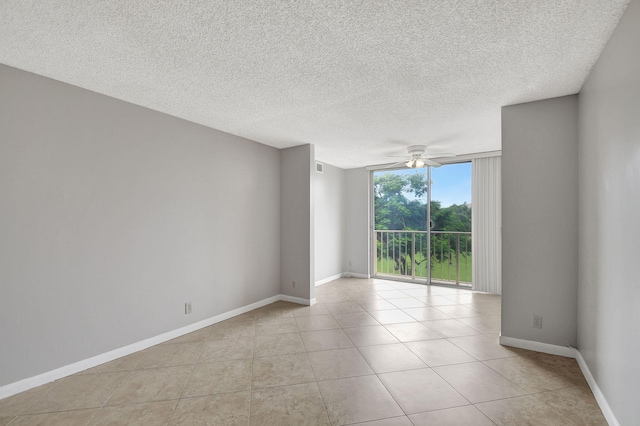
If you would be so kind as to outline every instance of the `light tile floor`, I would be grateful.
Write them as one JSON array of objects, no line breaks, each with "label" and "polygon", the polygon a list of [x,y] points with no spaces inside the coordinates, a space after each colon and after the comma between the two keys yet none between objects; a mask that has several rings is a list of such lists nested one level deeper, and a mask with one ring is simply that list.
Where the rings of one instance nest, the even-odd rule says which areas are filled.
[{"label": "light tile floor", "polygon": [[317,305],[306,307],[280,301],[179,338],[0,401],[0,426],[11,425],[336,425],[356,424],[386,426],[421,425],[607,425],[574,359],[500,346],[497,341],[500,328],[500,297],[453,288],[417,285],[383,280],[340,279],[316,288]]}]

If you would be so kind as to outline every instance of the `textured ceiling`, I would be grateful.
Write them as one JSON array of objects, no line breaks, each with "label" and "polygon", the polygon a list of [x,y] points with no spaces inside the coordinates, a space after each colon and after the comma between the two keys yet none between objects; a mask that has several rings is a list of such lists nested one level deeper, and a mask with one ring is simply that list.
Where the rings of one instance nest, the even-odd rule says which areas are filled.
[{"label": "textured ceiling", "polygon": [[433,150],[463,154],[500,149],[500,106],[577,93],[625,9],[629,0],[513,0],[509,1],[433,0],[341,0],[207,0],[191,1],[111,0],[0,0],[0,62],[276,147],[314,143],[318,159],[345,168],[391,162],[387,155],[402,153],[407,145],[426,144]]}]

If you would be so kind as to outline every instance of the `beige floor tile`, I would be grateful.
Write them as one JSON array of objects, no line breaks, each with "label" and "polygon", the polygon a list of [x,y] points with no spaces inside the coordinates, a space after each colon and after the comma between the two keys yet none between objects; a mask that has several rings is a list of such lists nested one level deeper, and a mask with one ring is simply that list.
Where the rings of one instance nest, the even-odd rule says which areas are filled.
[{"label": "beige floor tile", "polygon": [[501,319],[500,315],[484,315],[486,316],[481,316],[466,318],[459,318],[458,321],[479,331],[484,334],[489,334],[498,335],[501,330]]},{"label": "beige floor tile", "polygon": [[391,285],[396,289],[405,290],[418,289],[423,288],[426,286],[423,284],[417,284],[408,282],[398,281],[393,281]]},{"label": "beige floor tile", "polygon": [[356,312],[358,313],[338,314],[334,315],[334,317],[338,323],[342,328],[356,327],[369,326],[380,325],[372,316],[365,312]]},{"label": "beige floor tile", "polygon": [[140,362],[147,354],[148,350],[143,350],[114,360],[83,371],[78,373],[78,375],[89,374],[96,374],[108,372],[125,371],[130,371],[136,368]]},{"label": "beige floor tile", "polygon": [[193,365],[198,361],[204,342],[187,342],[168,345],[157,345],[148,349],[146,355],[139,363],[135,369],[157,368],[164,367],[184,365]]},{"label": "beige floor tile", "polygon": [[526,394],[524,390],[480,362],[464,364],[450,365],[440,367],[433,367],[434,371],[442,377],[469,401],[475,404],[476,403],[518,396]]},{"label": "beige floor tile", "polygon": [[423,324],[445,337],[460,337],[464,336],[482,334],[482,333],[475,329],[466,325],[455,319],[449,319],[445,320],[440,320],[424,321]]},{"label": "beige floor tile", "polygon": [[350,296],[343,293],[339,294],[319,295],[316,296],[316,301],[324,304],[333,304],[347,302],[353,302]]},{"label": "beige floor tile", "polygon": [[315,382],[315,377],[312,368],[306,353],[298,354],[283,355],[271,357],[258,358],[254,359],[253,367],[252,384],[253,389],[288,385]]},{"label": "beige floor tile", "polygon": [[130,373],[122,382],[118,388],[109,399],[106,404],[108,406],[125,405],[133,403],[151,402],[156,401],[178,399],[185,385],[193,367],[191,366],[177,366],[154,369],[137,370]]},{"label": "beige floor tile", "polygon": [[195,366],[182,393],[183,398],[188,397],[201,396],[222,393],[226,393],[244,391],[250,390],[251,386],[252,366],[253,361],[250,359],[242,359],[240,360],[235,360],[203,364],[199,364]]},{"label": "beige floor tile", "polygon": [[13,416],[9,416],[11,417],[0,417],[0,426],[5,426],[9,424],[15,417]]},{"label": "beige floor tile", "polygon": [[500,345],[498,336],[490,335],[475,335],[471,336],[449,338],[449,341],[471,355],[480,360],[485,360],[510,357],[517,355],[517,352],[513,350],[509,347]]},{"label": "beige floor tile", "polygon": [[333,425],[340,425],[394,417],[403,415],[404,413],[377,377],[372,375],[352,378],[341,379],[319,382],[318,385],[330,419]]},{"label": "beige floor tile", "polygon": [[97,411],[97,409],[88,409],[39,414],[19,416],[12,421],[10,425],[19,426],[82,426],[87,425],[89,421]]},{"label": "beige floor tile", "polygon": [[392,304],[398,308],[402,309],[409,308],[417,308],[426,307],[425,303],[416,299],[412,297],[407,297],[403,298],[397,298],[389,300]]},{"label": "beige floor tile", "polygon": [[256,336],[254,340],[254,357],[262,357],[306,352],[300,333],[296,333]]},{"label": "beige floor tile", "polygon": [[434,307],[440,306],[444,306],[456,304],[456,302],[449,298],[442,295],[433,295],[425,297],[419,299],[428,305]]},{"label": "beige floor tile", "polygon": [[208,341],[204,343],[198,363],[204,363],[236,359],[253,358],[253,338],[239,338],[237,339],[225,339]]},{"label": "beige floor tile", "polygon": [[567,388],[540,393],[534,396],[572,420],[577,424],[590,426],[601,425],[605,426],[608,424],[591,392],[587,387],[581,386],[575,386]]},{"label": "beige floor tile", "polygon": [[480,302],[478,303],[474,303],[468,306],[479,314],[482,315],[499,315],[501,311],[501,307],[500,303],[484,303]]},{"label": "beige floor tile", "polygon": [[368,313],[375,318],[379,323],[384,325],[389,324],[402,323],[413,322],[416,320],[406,313],[399,309],[392,309],[394,310],[371,311]]},{"label": "beige floor tile", "polygon": [[330,315],[330,313],[323,303],[317,303],[310,306],[301,306],[298,308],[294,308],[293,313],[294,317],[301,317],[323,315]]},{"label": "beige floor tile", "polygon": [[387,329],[380,325],[376,326],[372,326],[351,328],[345,328],[344,331],[356,347],[373,345],[397,343],[399,342]]},{"label": "beige floor tile", "polygon": [[27,409],[25,413],[33,414],[57,411],[75,410],[89,408],[100,408],[116,389],[130,373],[128,372],[111,372],[102,374],[80,375],[70,376],[60,381],[60,383],[44,395]]},{"label": "beige floor tile", "polygon": [[380,374],[379,378],[403,410],[405,414],[413,414],[428,411],[467,405],[470,403],[443,379],[430,368],[420,369]]},{"label": "beige floor tile", "polygon": [[335,329],[333,330],[325,330],[302,332],[301,333],[302,338],[307,351],[313,351],[337,349],[353,347],[354,345],[342,329]]},{"label": "beige floor tile", "polygon": [[424,362],[431,367],[472,362],[477,361],[474,357],[454,345],[447,340],[443,339],[433,339],[433,340],[414,342],[407,342],[406,346]]},{"label": "beige floor tile", "polygon": [[382,291],[390,290],[394,290],[395,288],[391,285],[392,283],[391,281],[379,280],[375,279],[373,283],[373,288],[375,292]]},{"label": "beige floor tile", "polygon": [[36,401],[59,384],[61,380],[49,383],[29,390],[0,400],[0,417],[7,417],[12,418],[23,413],[28,408]]},{"label": "beige floor tile", "polygon": [[203,397],[189,398],[180,400],[171,419],[170,426],[205,426],[214,425],[245,426],[249,424],[250,410],[250,392],[238,392],[240,393],[220,394]]},{"label": "beige floor tile", "polygon": [[245,322],[246,322],[258,320],[257,319],[262,316],[256,314],[257,310],[253,310],[230,318],[225,320],[218,324],[226,323]]},{"label": "beige floor tile", "polygon": [[162,401],[113,407],[102,407],[91,421],[90,426],[114,426],[118,425],[125,426],[130,425],[159,426],[167,425],[177,404],[178,400],[172,400],[168,401]]},{"label": "beige floor tile", "polygon": [[362,312],[364,311],[362,307],[352,300],[347,302],[333,303],[328,303],[325,305],[330,312],[334,315],[339,314]]},{"label": "beige floor tile", "polygon": [[511,349],[519,353],[520,355],[526,357],[537,363],[545,364],[549,370],[563,376],[571,385],[589,387],[576,360],[571,358],[553,355],[530,351],[518,350],[515,348]]},{"label": "beige floor tile", "polygon": [[373,374],[373,370],[371,369],[358,350],[353,347],[348,349],[341,349],[325,351],[312,352],[308,353],[308,357],[314,372],[316,380],[320,381]]},{"label": "beige floor tile", "polygon": [[384,327],[389,331],[399,340],[403,342],[418,341],[434,339],[442,339],[442,336],[432,330],[419,322],[413,322],[411,323],[389,324]]},{"label": "beige floor tile", "polygon": [[278,334],[291,333],[299,332],[297,324],[296,319],[292,317],[293,318],[285,318],[265,319],[257,320],[255,324],[255,336]]},{"label": "beige floor tile", "polygon": [[296,321],[298,325],[299,331],[311,331],[320,330],[337,329],[341,327],[336,321],[332,315],[316,315],[318,316],[296,317]]},{"label": "beige floor tile", "polygon": [[343,291],[340,286],[337,285],[338,281],[333,281],[335,282],[328,283],[325,285],[318,286],[316,289],[316,294],[328,294],[343,293]]},{"label": "beige floor tile", "polygon": [[467,292],[463,293],[447,295],[446,297],[452,300],[457,303],[462,304],[469,304],[473,303],[473,293]]},{"label": "beige floor tile", "polygon": [[356,425],[361,426],[413,426],[411,422],[407,416],[401,416],[399,417],[394,417],[385,419],[359,423]]},{"label": "beige floor tile", "polygon": [[456,304],[454,305],[445,305],[437,306],[436,309],[448,315],[452,318],[465,318],[481,316],[479,315],[481,314],[465,305]]},{"label": "beige floor tile", "polygon": [[357,348],[373,370],[377,373],[417,369],[427,367],[427,365],[401,343],[396,344],[381,345],[361,347]]},{"label": "beige floor tile", "polygon": [[394,289],[390,290],[379,290],[381,291],[376,290],[376,294],[381,297],[388,300],[393,299],[406,298],[409,296],[408,295],[400,290]]},{"label": "beige floor tile", "polygon": [[362,306],[361,302],[367,302],[377,300],[384,300],[379,296],[371,291],[366,291],[368,292],[363,292],[351,294],[349,295],[353,301],[361,305],[362,308]]},{"label": "beige floor tile", "polygon": [[443,286],[433,285],[432,288],[432,292],[436,294],[448,296],[462,294],[468,294],[470,288],[455,288],[448,286]]},{"label": "beige floor tile", "polygon": [[208,338],[210,330],[209,331],[210,327],[206,327],[193,332],[192,332],[162,343],[163,345],[190,342],[197,342],[206,340]]},{"label": "beige floor tile", "polygon": [[447,319],[451,319],[451,317],[433,307],[425,306],[427,307],[415,308],[406,308],[402,310],[408,314],[415,319],[419,321],[436,320]]},{"label": "beige floor tile", "polygon": [[372,311],[385,310],[390,310],[397,309],[397,307],[388,301],[384,299],[380,298],[381,299],[375,299],[363,301],[358,302],[361,307],[368,312]]},{"label": "beige floor tile", "polygon": [[316,383],[310,383],[255,390],[251,394],[251,425],[280,426],[289,425],[293,426],[330,425],[326,410]]},{"label": "beige floor tile", "polygon": [[315,291],[316,297],[342,297],[349,293],[346,293],[340,289],[335,287],[331,287],[323,286],[325,287],[316,288]]},{"label": "beige floor tile", "polygon": [[497,425],[523,425],[560,426],[577,425],[561,413],[540,401],[531,395],[512,398],[504,399],[477,404],[476,407],[488,417]]},{"label": "beige floor tile", "polygon": [[424,297],[428,296],[432,294],[431,288],[425,286],[425,288],[421,288],[407,289],[402,291],[409,296],[416,298],[417,297]]},{"label": "beige floor tile", "polygon": [[205,340],[212,340],[233,338],[252,337],[255,335],[256,321],[251,320],[247,321],[229,322],[225,321],[208,327],[208,334]]},{"label": "beige floor tile", "polygon": [[276,305],[277,301],[276,303],[254,310],[254,314],[253,319],[257,320],[271,318],[271,319],[289,317],[293,317],[292,308],[288,305]]},{"label": "beige floor tile", "polygon": [[409,416],[414,426],[430,426],[434,425],[443,426],[494,426],[494,423],[485,416],[485,415],[472,405],[459,407],[416,414]]},{"label": "beige floor tile", "polygon": [[550,365],[542,363],[538,363],[533,360],[526,357],[516,356],[512,357],[484,361],[485,364],[522,388],[529,393],[534,393],[565,388],[573,385],[572,382]]}]

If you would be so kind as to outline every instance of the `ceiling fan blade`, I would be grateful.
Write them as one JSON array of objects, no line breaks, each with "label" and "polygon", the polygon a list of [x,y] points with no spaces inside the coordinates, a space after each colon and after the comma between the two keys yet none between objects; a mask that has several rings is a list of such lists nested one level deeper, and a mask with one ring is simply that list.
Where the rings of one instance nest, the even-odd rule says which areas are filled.
[{"label": "ceiling fan blade", "polygon": [[449,153],[428,153],[423,157],[428,158],[444,158],[455,157],[456,155],[457,154]]},{"label": "ceiling fan blade", "polygon": [[441,164],[432,160],[427,159],[423,159],[424,164],[432,167],[436,167],[436,168],[441,166]]},{"label": "ceiling fan blade", "polygon": [[405,167],[408,160],[405,160],[403,161],[389,165],[384,167],[386,169],[391,168],[402,165]]}]

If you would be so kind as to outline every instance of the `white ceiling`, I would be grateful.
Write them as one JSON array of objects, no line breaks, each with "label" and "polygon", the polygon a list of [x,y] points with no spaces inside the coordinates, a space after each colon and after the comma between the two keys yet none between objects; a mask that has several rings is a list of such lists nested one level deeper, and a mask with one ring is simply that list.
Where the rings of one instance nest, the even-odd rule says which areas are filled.
[{"label": "white ceiling", "polygon": [[392,162],[388,155],[402,153],[407,145],[426,144],[434,151],[461,154],[500,150],[500,106],[577,93],[630,0],[512,0],[508,1],[434,0],[194,0],[190,1],[114,0],[1,0],[0,5],[0,62],[280,148],[307,143],[315,144],[317,159],[345,168]]}]

